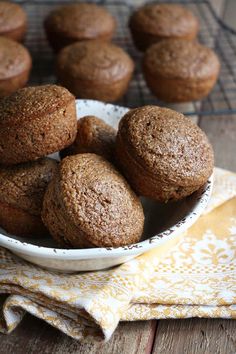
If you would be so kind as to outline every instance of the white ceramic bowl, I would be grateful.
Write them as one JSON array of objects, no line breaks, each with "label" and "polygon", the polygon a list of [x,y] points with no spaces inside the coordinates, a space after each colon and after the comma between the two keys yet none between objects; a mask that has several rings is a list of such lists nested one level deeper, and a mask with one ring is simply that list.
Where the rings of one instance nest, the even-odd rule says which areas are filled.
[{"label": "white ceramic bowl", "polygon": [[[202,189],[179,202],[175,203],[168,203],[164,205],[144,198],[142,199],[145,215],[145,226],[142,240],[138,243],[123,247],[115,248],[70,249],[59,249],[52,239],[33,240],[8,234],[2,229],[0,229],[0,245],[7,248],[17,255],[35,264],[48,268],[64,272],[85,271],[102,269],[114,266],[125,262],[153,248],[162,246],[175,238],[191,226],[199,217],[206,207],[210,197],[212,186],[212,177]],[[77,100],[77,112],[78,118],[87,115],[95,115],[103,119],[112,126],[117,127],[119,120],[129,109],[126,108],[91,100]],[[58,158],[58,154],[54,154],[54,158]]]}]

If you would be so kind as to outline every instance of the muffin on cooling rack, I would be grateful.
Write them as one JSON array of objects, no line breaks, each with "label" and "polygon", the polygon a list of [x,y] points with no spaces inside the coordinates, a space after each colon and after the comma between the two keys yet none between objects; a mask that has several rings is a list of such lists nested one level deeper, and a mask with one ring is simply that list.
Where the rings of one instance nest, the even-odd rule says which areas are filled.
[{"label": "muffin on cooling rack", "polygon": [[172,38],[189,40],[193,40],[197,35],[199,28],[198,20],[189,9],[177,4],[147,4],[135,11],[130,18],[129,25],[134,42],[137,48],[142,51],[146,50],[151,45],[163,39],[168,39]]},{"label": "muffin on cooling rack", "polygon": [[[0,98],[8,95],[12,93],[26,84],[28,80],[32,64],[31,57],[27,49],[22,45],[8,38],[0,37]],[[1,2],[0,5],[1,8]]]},{"label": "muffin on cooling rack", "polygon": [[209,48],[196,42],[192,42],[183,40],[177,40],[173,39],[160,42],[151,46],[145,53],[143,63],[143,71],[148,86],[155,96],[161,100],[168,102],[184,102],[202,99],[209,94],[215,83],[218,77],[220,67],[220,63],[216,54]]},{"label": "muffin on cooling rack", "polygon": [[44,85],[24,88],[17,91],[11,95],[0,100],[0,164],[10,165],[35,160],[39,158],[58,151],[68,146],[74,141],[77,131],[77,123],[75,101],[74,96],[65,88],[55,85]]},{"label": "muffin on cooling rack", "polygon": [[16,235],[32,237],[40,237],[47,235],[48,232],[41,220],[41,212],[44,194],[49,181],[51,180],[57,169],[57,163],[54,159],[45,158],[34,162],[12,166],[0,166],[0,226],[10,233]]},{"label": "muffin on cooling rack", "polygon": [[65,247],[85,248],[90,247],[118,247],[138,242],[142,234],[144,223],[144,215],[141,203],[124,178],[110,163],[100,156],[88,153],[66,157],[60,164],[60,171],[53,179],[49,185],[44,198],[42,214],[42,219],[51,234],[59,244]]},{"label": "muffin on cooling rack", "polygon": [[21,6],[17,4],[11,2],[5,1],[1,1],[0,4],[0,36],[4,36],[14,40],[17,41],[21,41],[23,38],[25,34],[27,25],[27,17],[25,12]]},{"label": "muffin on cooling rack", "polygon": [[63,158],[67,156],[82,153],[95,153],[103,157],[112,162],[114,155],[116,132],[114,128],[107,124],[101,119],[97,117],[93,116],[86,116],[79,119],[77,126],[77,135],[75,141],[68,147],[60,152],[60,156]]},{"label": "muffin on cooling rack", "polygon": [[115,101],[122,97],[126,91],[134,70],[134,65],[133,61],[127,53],[122,48],[110,43],[101,42],[97,40],[74,43],[62,49],[57,58],[57,75],[60,83],[73,93],[77,97],[93,99],[110,102]]},{"label": "muffin on cooling rack", "polygon": [[206,183],[213,170],[214,161],[212,148],[204,132],[188,118],[182,114],[169,109],[156,106],[144,106],[129,111],[121,120],[119,125],[116,142],[116,155],[117,161],[131,186],[138,194],[148,197],[161,202],[166,202],[170,200],[179,200],[193,193]]},{"label": "muffin on cooling rack", "polygon": [[113,16],[103,7],[97,5],[95,4],[84,3],[80,4],[71,4],[62,6],[52,11],[45,20],[45,28],[48,40],[54,51],[58,51],[65,46],[78,41],[94,39],[98,39],[104,41],[110,41],[114,33],[116,26],[116,22]]}]

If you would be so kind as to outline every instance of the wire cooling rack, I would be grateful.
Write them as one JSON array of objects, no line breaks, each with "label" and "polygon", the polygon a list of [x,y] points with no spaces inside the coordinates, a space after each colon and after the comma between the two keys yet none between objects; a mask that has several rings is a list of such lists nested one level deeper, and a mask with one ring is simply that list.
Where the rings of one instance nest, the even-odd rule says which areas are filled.
[{"label": "wire cooling rack", "polygon": [[[188,115],[219,115],[236,113],[236,36],[233,30],[228,29],[217,16],[209,2],[205,0],[186,1],[173,1],[169,0],[168,2],[182,3],[192,10],[198,18],[200,22],[200,28],[199,41],[204,44],[214,49],[217,53],[221,62],[221,70],[219,78],[213,90],[209,96],[201,102],[193,102],[185,104],[170,105],[176,109],[183,112]],[[16,1],[22,4],[29,16],[29,27],[25,42],[33,57],[33,68],[30,80],[30,84],[56,83],[56,78],[54,72],[54,56],[50,48],[47,43],[43,27],[43,20],[50,11],[57,6],[67,3],[69,1],[53,0],[33,0],[29,1]],[[145,83],[141,70],[141,64],[142,54],[135,49],[127,26],[128,19],[134,8],[135,0],[130,2],[109,0],[101,1],[92,1],[103,5],[117,18],[118,26],[114,42],[124,48],[133,58],[136,64],[136,69],[128,91],[121,101],[117,103],[125,106],[132,107],[148,104],[166,105],[157,100],[150,92]]]}]

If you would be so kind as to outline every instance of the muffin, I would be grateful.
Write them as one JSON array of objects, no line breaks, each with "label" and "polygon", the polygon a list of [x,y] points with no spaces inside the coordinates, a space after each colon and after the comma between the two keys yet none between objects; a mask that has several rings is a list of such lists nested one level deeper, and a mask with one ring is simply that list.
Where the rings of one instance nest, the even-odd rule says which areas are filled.
[{"label": "muffin", "polygon": [[131,186],[137,193],[143,196],[151,198],[160,202],[167,202],[171,200],[179,200],[193,193],[206,183],[213,170],[214,161],[212,148],[204,132],[188,118],[182,114],[166,108],[161,108],[157,106],[144,106],[130,111],[121,119],[118,130],[116,142],[116,158],[123,172]]},{"label": "muffin", "polygon": [[145,52],[143,63],[143,71],[148,86],[155,96],[161,100],[168,102],[184,102],[201,99],[209,94],[215,83],[219,73],[220,65],[219,60],[215,53],[210,49],[200,44],[183,40],[167,40],[153,45]]},{"label": "muffin", "polygon": [[111,164],[102,157],[94,154],[87,153],[67,157],[61,161],[59,174],[55,176],[49,185],[45,194],[42,213],[42,219],[51,234],[59,244],[65,247],[85,248],[90,247],[117,247],[127,245],[139,241],[143,230],[144,220],[144,216],[142,206],[138,198],[131,189],[126,181]]},{"label": "muffin", "polygon": [[72,44],[61,51],[57,59],[57,75],[60,83],[67,88],[77,97],[95,99],[103,101],[110,101],[110,102],[118,100],[126,91],[134,69],[134,63],[127,53],[121,48],[113,44],[96,41],[85,41]]},{"label": "muffin", "polygon": [[9,2],[1,1],[0,4],[0,35],[3,36],[7,37],[16,41],[22,41],[23,38],[25,34],[27,25],[27,17],[25,12],[22,7],[17,4]]},{"label": "muffin", "polygon": [[150,5],[145,5],[134,12],[130,19],[129,24],[134,43],[139,50],[144,51],[151,45],[164,39],[178,39],[193,40],[197,35],[199,28],[198,19],[186,8],[177,4],[148,4]]},{"label": "muffin", "polygon": [[8,233],[21,236],[40,237],[47,235],[48,232],[41,220],[41,212],[44,194],[49,181],[51,180],[57,169],[57,163],[54,159],[45,158],[37,161],[8,167],[0,166],[0,226],[5,229]]},{"label": "muffin", "polygon": [[60,150],[71,144],[75,140],[77,129],[77,123],[75,101],[74,96],[66,89],[62,87],[54,85],[44,85],[24,88],[17,91],[11,95],[0,100],[0,163],[8,165],[31,161]]},{"label": "muffin", "polygon": [[75,141],[69,147],[65,149],[60,152],[60,156],[63,158],[69,155],[73,155],[81,153],[94,153],[99,155],[112,162],[114,155],[116,134],[116,130],[101,119],[94,116],[86,116],[78,120],[77,127],[77,135]]},{"label": "muffin", "polygon": [[[18,89],[23,87],[27,83],[29,76],[32,64],[31,57],[27,49],[22,45],[10,39],[4,37],[0,37],[0,98],[9,95]],[[1,2],[0,5],[1,8]]]},{"label": "muffin", "polygon": [[45,21],[45,28],[48,40],[54,51],[58,51],[62,48],[72,43],[84,40],[97,39],[104,41],[110,41],[116,28],[116,22],[113,16],[104,8],[95,4],[82,3],[80,4],[71,4],[62,6],[56,9],[49,14]]}]

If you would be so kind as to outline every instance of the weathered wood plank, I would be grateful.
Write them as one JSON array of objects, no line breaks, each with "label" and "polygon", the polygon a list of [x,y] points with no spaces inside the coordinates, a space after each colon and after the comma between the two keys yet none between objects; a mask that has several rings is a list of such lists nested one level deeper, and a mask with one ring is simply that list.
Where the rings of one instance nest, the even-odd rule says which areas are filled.
[{"label": "weathered wood plank", "polygon": [[82,345],[77,341],[72,339],[38,319],[34,318],[27,314],[25,318],[17,329],[9,335],[0,335],[0,354],[36,354],[40,353],[47,354],[72,354],[76,353],[85,354],[116,354],[120,353],[125,354],[147,354],[151,353],[156,327],[156,321],[153,321],[125,323],[120,324],[118,328],[109,342],[104,344],[93,344],[91,343]]},{"label": "weathered wood plank", "polygon": [[215,154],[215,164],[220,167],[236,171],[236,158],[235,154],[236,140],[236,115],[228,115],[230,116],[208,117],[202,117],[200,123],[201,128],[205,131],[209,138],[213,146]]},{"label": "weathered wood plank", "polygon": [[236,321],[232,320],[214,319],[195,319],[179,320],[172,320],[160,321],[157,328],[157,334],[152,353],[158,354],[172,354],[176,353],[197,354],[236,354]]}]

